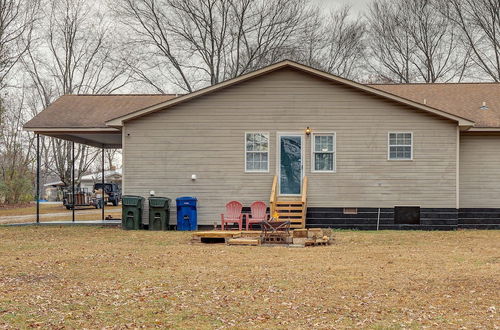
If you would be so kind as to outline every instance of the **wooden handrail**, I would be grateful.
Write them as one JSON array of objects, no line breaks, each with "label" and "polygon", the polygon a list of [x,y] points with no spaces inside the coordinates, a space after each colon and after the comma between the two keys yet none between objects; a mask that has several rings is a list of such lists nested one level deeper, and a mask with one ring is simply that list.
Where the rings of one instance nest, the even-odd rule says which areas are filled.
[{"label": "wooden handrail", "polygon": [[307,201],[307,197],[308,179],[306,175],[303,179],[302,186],[302,202],[305,206],[305,204]]},{"label": "wooden handrail", "polygon": [[272,217],[275,211],[275,207],[277,195],[277,191],[278,177],[276,176],[274,176],[272,186],[270,198],[270,211],[271,217]]}]

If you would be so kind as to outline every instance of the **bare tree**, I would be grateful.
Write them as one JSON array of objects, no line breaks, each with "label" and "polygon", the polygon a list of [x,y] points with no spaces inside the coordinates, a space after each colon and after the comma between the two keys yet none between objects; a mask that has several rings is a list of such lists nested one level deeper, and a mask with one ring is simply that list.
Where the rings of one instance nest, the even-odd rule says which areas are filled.
[{"label": "bare tree", "polygon": [[465,72],[469,58],[467,49],[460,48],[460,44],[457,39],[455,27],[439,9],[440,8],[436,0],[412,0],[406,1],[384,0],[376,0],[371,6],[367,15],[369,48],[368,59],[371,67],[382,80],[407,83],[417,81],[431,83],[439,81],[461,80]]},{"label": "bare tree", "polygon": [[38,8],[38,0],[0,0],[0,89],[1,93],[0,98],[0,201],[7,203],[16,203],[30,199],[32,195],[31,166],[32,161],[31,156],[32,138],[21,130],[24,119],[24,92],[22,88],[18,89],[18,93],[12,93],[12,89],[17,88],[21,82],[16,76],[9,80],[9,74],[16,67],[24,53],[28,50],[31,44],[33,28]]},{"label": "bare tree", "polygon": [[230,33],[230,47],[228,53],[229,60],[225,60],[228,64],[223,79],[233,78],[245,73],[293,56],[299,46],[296,42],[309,21],[314,18],[314,12],[309,9],[307,1],[301,0],[272,0],[268,1],[234,0],[230,2],[232,10],[231,19],[229,23]]},{"label": "bare tree", "polygon": [[411,59],[413,52],[413,46],[410,40],[409,34],[405,29],[401,16],[401,9],[386,1],[375,1],[370,8],[367,16],[368,26],[368,41],[369,50],[367,62],[380,77],[386,80],[398,82],[411,82],[414,78],[414,74],[411,69]]},{"label": "bare tree", "polygon": [[105,168],[111,170],[115,169],[117,164],[121,162],[121,158],[122,154],[120,149],[105,149],[105,162],[107,162],[107,167],[105,164]]},{"label": "bare tree", "polygon": [[5,77],[18,62],[22,55],[26,52],[30,45],[34,22],[35,20],[39,2],[38,0],[0,0],[0,88],[4,87],[5,81]]},{"label": "bare tree", "polygon": [[442,10],[453,23],[460,29],[463,41],[472,51],[474,64],[489,78],[496,82],[500,82],[500,1],[496,0],[442,0]]},{"label": "bare tree", "polygon": [[142,81],[152,85],[155,90],[164,92],[163,85],[167,79],[181,90],[190,92],[202,86],[214,84],[226,79],[234,77],[286,57],[292,52],[294,36],[303,27],[308,8],[305,0],[270,0],[266,1],[244,0],[116,0],[112,3],[117,17],[130,31],[131,36],[126,43],[126,47],[137,49],[139,58],[148,58],[148,63],[143,63],[139,60],[132,62],[136,74]]},{"label": "bare tree", "polygon": [[411,13],[405,22],[406,28],[417,50],[411,64],[416,68],[419,78],[428,83],[432,83],[438,81],[460,80],[464,77],[465,70],[469,61],[469,52],[465,49],[461,48],[457,36],[457,32],[453,24],[451,24],[446,15],[439,12],[439,3],[435,0],[415,0],[404,2],[404,7],[405,12]]},{"label": "bare tree", "polygon": [[[35,49],[29,49],[23,62],[28,75],[32,82],[31,86],[38,100],[37,109],[42,109],[48,106],[55,98],[65,94],[104,93],[110,93],[115,91],[129,83],[130,79],[128,72],[123,60],[117,54],[110,22],[99,12],[98,8],[83,0],[54,0],[45,3],[44,8],[45,17],[38,28],[38,42]],[[53,170],[67,186],[71,181],[71,164],[72,154],[71,143],[63,140],[55,139],[49,139],[49,147],[53,158],[49,161],[53,166]],[[87,171],[97,156],[96,149],[84,145],[76,144],[76,182]]]},{"label": "bare tree", "polygon": [[100,173],[102,170],[102,166],[104,165],[104,170],[115,170],[119,167],[121,163],[122,157],[121,149],[104,149],[104,164],[102,162],[102,154],[100,154],[98,158],[98,162],[95,162],[90,171],[93,173]]},{"label": "bare tree", "polygon": [[312,14],[306,22],[298,43],[300,47],[299,53],[292,57],[305,64],[323,70],[342,77],[354,79],[358,73],[358,69],[364,56],[365,48],[365,25],[360,18],[353,18],[350,14],[350,7],[346,6],[338,10],[336,10],[324,15],[318,10]]},{"label": "bare tree", "polygon": [[26,134],[22,131],[22,124],[24,120],[24,108],[25,104],[24,99],[24,94],[22,93],[17,97],[11,97],[6,101],[2,102],[1,106],[4,110],[2,116],[0,142],[0,200],[5,203],[12,204],[31,200],[32,194],[32,156],[33,140],[31,136]]}]

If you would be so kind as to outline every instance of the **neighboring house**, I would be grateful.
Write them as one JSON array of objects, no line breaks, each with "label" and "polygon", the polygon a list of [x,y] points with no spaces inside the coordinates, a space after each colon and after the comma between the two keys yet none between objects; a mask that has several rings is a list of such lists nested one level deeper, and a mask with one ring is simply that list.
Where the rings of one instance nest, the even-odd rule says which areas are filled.
[{"label": "neighboring house", "polygon": [[[64,182],[60,181],[55,181],[44,184],[46,198],[50,201],[60,200],[62,197],[61,191],[64,187]],[[79,187],[85,189],[89,192],[92,192],[94,184],[101,182],[101,172],[97,172],[82,176],[80,180],[80,184]],[[120,167],[119,169],[109,170],[105,171],[104,177],[106,183],[116,183],[120,188],[122,184],[122,170]]]},{"label": "neighboring house", "polygon": [[[80,186],[82,188],[86,188],[90,193],[93,189],[95,183],[101,183],[101,178],[102,172],[97,172],[93,173],[83,176],[82,175]],[[105,183],[116,183],[121,189],[122,183],[122,170],[120,167],[119,169],[107,170],[104,173]]]},{"label": "neighboring house", "polygon": [[307,207],[306,225],[311,227],[366,228],[401,228],[446,229],[461,227],[500,228],[500,84],[364,85],[289,61],[285,61],[183,96],[159,95],[63,96],[25,125],[26,129],[42,134],[103,147],[123,147],[123,193],[147,197],[152,189],[159,196],[171,197],[193,196],[199,199],[199,225],[212,225],[219,220],[225,204],[231,200],[238,200],[247,205],[256,200],[265,200],[285,218],[288,211],[297,214],[291,217],[298,228],[304,224],[303,208]]}]

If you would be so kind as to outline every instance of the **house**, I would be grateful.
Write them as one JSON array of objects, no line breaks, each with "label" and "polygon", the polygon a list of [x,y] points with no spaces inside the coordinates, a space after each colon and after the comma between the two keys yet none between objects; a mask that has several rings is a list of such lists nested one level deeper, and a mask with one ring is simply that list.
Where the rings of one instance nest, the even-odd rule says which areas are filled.
[{"label": "house", "polygon": [[199,225],[212,226],[218,220],[226,202],[237,199],[247,205],[256,200],[264,200],[283,217],[291,219],[296,226],[376,229],[397,228],[448,229],[458,228],[500,228],[500,84],[451,84],[365,85],[348,80],[290,61],[284,61],[186,95],[155,95],[63,96],[26,124],[25,130],[100,147],[121,147],[123,152],[123,189],[125,194],[148,196],[152,189],[161,197],[194,196],[198,198]]}]

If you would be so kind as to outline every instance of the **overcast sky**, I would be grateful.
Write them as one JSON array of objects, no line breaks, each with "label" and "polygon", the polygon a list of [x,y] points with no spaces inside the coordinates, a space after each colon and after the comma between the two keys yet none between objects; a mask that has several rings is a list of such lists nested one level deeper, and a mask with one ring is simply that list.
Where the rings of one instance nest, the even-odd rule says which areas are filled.
[{"label": "overcast sky", "polygon": [[368,4],[369,3],[374,0],[312,0],[320,6],[327,8],[336,8],[340,7],[344,5],[349,5],[352,7],[353,13],[359,13],[363,11],[364,11]]}]

